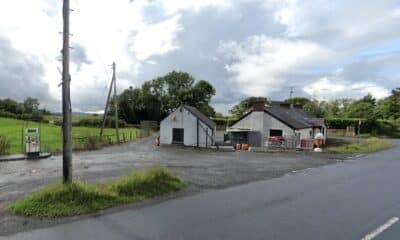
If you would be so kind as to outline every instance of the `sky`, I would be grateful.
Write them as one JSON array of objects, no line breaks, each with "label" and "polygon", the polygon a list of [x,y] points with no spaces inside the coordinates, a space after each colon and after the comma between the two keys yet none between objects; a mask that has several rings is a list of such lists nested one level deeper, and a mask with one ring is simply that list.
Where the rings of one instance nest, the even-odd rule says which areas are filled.
[{"label": "sky", "polygon": [[[197,80],[208,80],[216,89],[216,95],[212,100],[212,105],[219,112],[227,114],[229,109],[247,96],[263,96],[273,100],[282,100],[290,97],[290,88],[294,89],[293,95],[322,100],[330,100],[340,98],[359,98],[369,93],[378,99],[388,96],[393,88],[399,87],[400,70],[400,0],[246,0],[75,0],[71,0],[71,95],[73,112],[97,112],[103,110],[111,75],[111,64],[116,61],[117,71],[117,87],[120,92],[130,86],[139,87],[144,82],[166,74],[173,70],[190,72]],[[0,2],[0,98],[10,98],[22,100],[28,96],[37,97],[45,108],[58,112],[61,108],[61,73],[60,51],[62,47],[62,0],[14,0]]]}]

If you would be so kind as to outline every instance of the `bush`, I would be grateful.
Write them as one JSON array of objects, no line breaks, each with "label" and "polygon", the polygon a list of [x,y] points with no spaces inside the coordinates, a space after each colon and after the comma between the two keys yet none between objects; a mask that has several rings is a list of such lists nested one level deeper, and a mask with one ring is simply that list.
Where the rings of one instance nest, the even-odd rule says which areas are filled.
[{"label": "bush", "polygon": [[10,143],[9,139],[4,136],[0,135],[0,155],[6,155],[10,153],[11,146]]}]

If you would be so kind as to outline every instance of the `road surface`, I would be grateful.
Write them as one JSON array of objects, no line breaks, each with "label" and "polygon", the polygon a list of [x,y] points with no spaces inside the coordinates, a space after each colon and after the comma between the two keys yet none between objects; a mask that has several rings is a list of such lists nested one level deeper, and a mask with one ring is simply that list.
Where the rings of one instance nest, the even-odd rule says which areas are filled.
[{"label": "road surface", "polygon": [[387,239],[400,239],[400,224],[398,220],[400,213],[400,146],[389,150],[360,157],[353,161],[306,170],[267,181],[261,181],[221,190],[214,190],[192,196],[170,200],[153,206],[131,209],[76,221],[43,229],[39,229],[10,236],[5,239],[99,239],[158,239],[162,240],[197,239],[316,239]]}]

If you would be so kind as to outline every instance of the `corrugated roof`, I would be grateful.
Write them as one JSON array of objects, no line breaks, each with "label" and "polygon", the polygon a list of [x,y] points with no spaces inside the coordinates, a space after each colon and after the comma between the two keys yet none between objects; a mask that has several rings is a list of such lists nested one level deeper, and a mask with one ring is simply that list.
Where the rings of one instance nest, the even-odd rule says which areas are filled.
[{"label": "corrugated roof", "polygon": [[[297,108],[292,108],[288,106],[281,106],[278,102],[274,102],[270,105],[265,107],[264,112],[270,115],[284,123],[290,127],[294,129],[300,129],[325,126],[324,119],[316,118],[302,110]],[[253,111],[249,111],[230,126],[232,126],[241,120],[249,115]]]},{"label": "corrugated roof", "polygon": [[183,107],[195,116],[205,124],[211,128],[215,128],[216,127],[216,123],[203,114],[203,113],[196,108],[191,106],[185,105],[183,105]]},{"label": "corrugated roof", "polygon": [[272,105],[268,107],[266,107],[264,111],[269,114],[283,122],[289,126],[295,129],[299,129],[310,128],[314,125],[306,120],[305,112],[296,108],[284,107],[277,105]]}]

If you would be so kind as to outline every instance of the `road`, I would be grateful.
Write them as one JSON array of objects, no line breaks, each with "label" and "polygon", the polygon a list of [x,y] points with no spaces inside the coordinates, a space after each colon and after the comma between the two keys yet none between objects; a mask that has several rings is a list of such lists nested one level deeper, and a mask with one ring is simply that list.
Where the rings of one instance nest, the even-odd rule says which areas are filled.
[{"label": "road", "polygon": [[171,239],[175,240],[184,239],[332,239],[395,239],[400,236],[400,223],[396,219],[400,214],[400,193],[398,185],[400,181],[400,148],[397,141],[397,147],[389,150],[359,157],[355,160],[302,171],[282,177],[221,190],[213,190],[192,196],[174,199],[151,206],[132,209],[75,221],[51,227],[16,234],[4,239],[116,239]]}]

